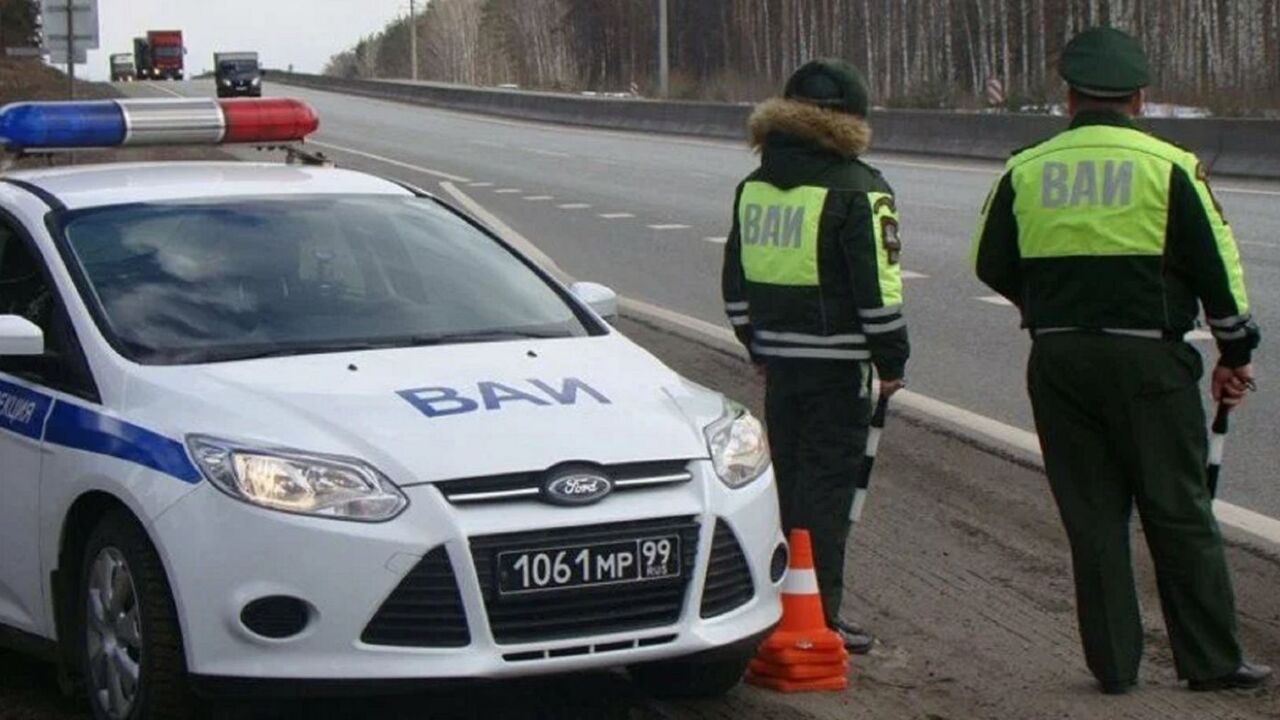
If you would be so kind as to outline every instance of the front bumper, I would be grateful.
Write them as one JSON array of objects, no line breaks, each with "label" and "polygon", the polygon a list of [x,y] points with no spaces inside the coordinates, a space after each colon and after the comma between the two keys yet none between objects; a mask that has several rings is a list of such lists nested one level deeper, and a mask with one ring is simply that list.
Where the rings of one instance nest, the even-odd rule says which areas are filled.
[{"label": "front bumper", "polygon": [[[383,524],[365,524],[292,516],[253,507],[228,498],[206,484],[158,518],[152,529],[168,570],[182,626],[190,673],[203,677],[294,680],[377,680],[497,678],[584,670],[695,655],[753,638],[774,625],[781,615],[779,585],[770,579],[770,561],[782,540],[772,473],[742,490],[729,490],[714,477],[708,462],[690,463],[695,479],[685,484],[612,495],[599,504],[580,508],[555,507],[531,501],[470,506],[452,506],[433,485],[405,489],[412,503],[399,518]],[[589,625],[545,639],[512,638],[495,630],[485,592],[491,588],[472,540],[506,534],[622,524],[662,518],[687,519],[695,523],[696,551],[686,588],[670,623],[597,633]],[[467,642],[463,647],[403,647],[365,643],[361,637],[386,600],[430,552],[439,548],[446,550],[465,615]],[[704,619],[703,594],[718,522],[731,530],[750,570],[752,599],[722,614]],[[280,641],[258,636],[243,625],[240,611],[254,599],[281,595],[303,599],[310,610],[310,621],[301,633]]]}]

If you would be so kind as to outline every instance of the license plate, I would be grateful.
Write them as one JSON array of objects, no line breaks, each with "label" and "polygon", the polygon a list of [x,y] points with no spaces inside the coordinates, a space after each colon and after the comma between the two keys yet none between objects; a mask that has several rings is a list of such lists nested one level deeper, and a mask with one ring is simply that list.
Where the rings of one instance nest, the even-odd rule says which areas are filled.
[{"label": "license plate", "polygon": [[502,595],[520,594],[580,587],[642,582],[678,578],[681,574],[680,538],[674,535],[633,540],[532,550],[518,550],[498,553],[498,590]]}]

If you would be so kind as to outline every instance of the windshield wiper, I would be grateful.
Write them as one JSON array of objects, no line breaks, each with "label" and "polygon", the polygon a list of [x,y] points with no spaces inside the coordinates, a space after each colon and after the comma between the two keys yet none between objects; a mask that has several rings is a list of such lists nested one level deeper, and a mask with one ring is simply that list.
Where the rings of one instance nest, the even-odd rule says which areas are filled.
[{"label": "windshield wiper", "polygon": [[206,362],[216,362],[235,361],[317,354],[383,349],[400,345],[375,342],[350,342],[349,343],[315,344],[271,348],[246,352],[208,353],[199,360]]},{"label": "windshield wiper", "polygon": [[416,346],[492,342],[508,340],[535,339],[554,339],[572,337],[571,333],[560,331],[505,330],[494,330],[446,333],[416,336],[411,339],[411,344]]}]

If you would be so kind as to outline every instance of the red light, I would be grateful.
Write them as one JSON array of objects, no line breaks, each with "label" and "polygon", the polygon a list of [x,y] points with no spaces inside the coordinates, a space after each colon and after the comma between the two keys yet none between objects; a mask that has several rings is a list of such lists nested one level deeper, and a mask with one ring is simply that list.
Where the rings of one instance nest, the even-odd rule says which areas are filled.
[{"label": "red light", "polygon": [[225,132],[222,143],[262,143],[299,141],[317,130],[319,123],[318,116],[308,104],[296,99],[234,99],[218,101],[225,117]]}]

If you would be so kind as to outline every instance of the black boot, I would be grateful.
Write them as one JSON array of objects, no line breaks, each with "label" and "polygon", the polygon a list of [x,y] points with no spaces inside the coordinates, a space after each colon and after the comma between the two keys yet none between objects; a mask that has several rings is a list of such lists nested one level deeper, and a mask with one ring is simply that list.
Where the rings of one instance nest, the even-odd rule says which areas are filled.
[{"label": "black boot", "polygon": [[1264,665],[1256,665],[1245,662],[1233,672],[1223,676],[1207,680],[1189,680],[1189,690],[1199,692],[1240,689],[1254,689],[1266,684],[1272,674],[1272,669]]},{"label": "black boot", "polygon": [[867,654],[875,644],[876,638],[855,624],[842,620],[837,619],[833,624],[832,629],[841,636],[845,647],[851,654],[860,655]]}]

